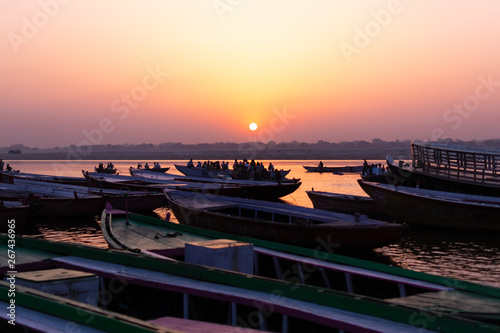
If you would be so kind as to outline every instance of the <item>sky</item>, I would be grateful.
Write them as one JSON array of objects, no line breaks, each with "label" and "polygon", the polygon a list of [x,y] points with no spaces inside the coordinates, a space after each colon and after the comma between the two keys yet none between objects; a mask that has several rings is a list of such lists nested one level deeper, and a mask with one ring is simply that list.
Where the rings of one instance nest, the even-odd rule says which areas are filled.
[{"label": "sky", "polygon": [[[0,147],[15,144],[44,148],[92,144],[130,144],[174,142],[186,143],[267,141],[332,142],[379,139],[386,140],[435,140],[441,138],[480,140],[500,137],[500,2],[495,0],[459,1],[391,0],[387,1],[293,0],[28,0],[19,1],[0,0]],[[254,132],[248,128],[252,121],[259,126]]]}]

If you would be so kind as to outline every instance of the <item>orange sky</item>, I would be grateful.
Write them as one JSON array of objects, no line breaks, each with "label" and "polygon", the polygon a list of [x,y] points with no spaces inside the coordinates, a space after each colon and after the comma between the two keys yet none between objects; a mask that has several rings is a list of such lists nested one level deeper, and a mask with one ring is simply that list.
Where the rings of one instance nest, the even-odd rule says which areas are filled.
[{"label": "orange sky", "polygon": [[[305,142],[359,140],[431,139],[449,137],[467,140],[497,138],[500,121],[500,2],[481,0],[473,2],[404,0],[351,2],[332,0],[302,1],[154,0],[149,1],[113,0],[45,0],[20,2],[0,0],[1,72],[0,91],[0,146],[21,143],[29,146],[48,147],[90,143],[104,144],[181,142],[186,143],[262,140],[279,142],[296,140]],[[247,126],[253,121],[260,126],[252,133]]]}]

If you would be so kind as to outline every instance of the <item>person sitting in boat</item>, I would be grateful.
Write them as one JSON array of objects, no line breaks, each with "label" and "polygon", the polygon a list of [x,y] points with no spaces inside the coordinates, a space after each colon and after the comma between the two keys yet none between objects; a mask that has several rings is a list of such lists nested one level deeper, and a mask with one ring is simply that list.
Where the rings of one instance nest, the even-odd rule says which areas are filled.
[{"label": "person sitting in boat", "polygon": [[201,162],[199,161],[198,161],[196,166],[197,168],[201,168],[202,166]]},{"label": "person sitting in boat", "polygon": [[113,170],[114,166],[110,161],[107,165],[107,169],[109,170]]},{"label": "person sitting in boat", "polygon": [[270,172],[274,171],[274,167],[272,163],[270,162],[268,167],[268,171]]},{"label": "person sitting in boat", "polygon": [[194,167],[194,164],[192,159],[190,159],[187,164],[187,167]]},{"label": "person sitting in boat", "polygon": [[148,163],[146,161],[144,168],[145,170],[149,170],[150,168]]},{"label": "person sitting in boat", "polygon": [[6,171],[12,171],[12,167],[8,164],[6,166]]},{"label": "person sitting in boat", "polygon": [[137,169],[141,169],[142,168],[142,164],[139,162],[137,165]]},{"label": "person sitting in boat", "polygon": [[323,163],[321,160],[318,165],[319,168],[323,168]]}]

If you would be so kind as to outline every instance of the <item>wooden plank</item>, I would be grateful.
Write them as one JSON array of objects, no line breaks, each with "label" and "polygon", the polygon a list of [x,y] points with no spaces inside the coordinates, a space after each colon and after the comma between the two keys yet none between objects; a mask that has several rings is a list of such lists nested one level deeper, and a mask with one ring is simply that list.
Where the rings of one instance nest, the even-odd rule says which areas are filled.
[{"label": "wooden plank", "polygon": [[472,294],[460,291],[453,290],[451,291],[445,291],[420,294],[402,298],[388,299],[387,301],[397,304],[425,309],[429,310],[449,313],[454,312],[452,313],[491,314],[498,315],[500,319],[500,300]]},{"label": "wooden plank", "polygon": [[263,332],[263,331],[240,327],[233,327],[225,325],[205,322],[180,318],[172,317],[161,317],[147,322],[157,325],[161,327],[178,330],[182,332],[189,333],[222,333],[220,332],[235,333],[239,332],[246,333],[252,333]]},{"label": "wooden plank", "polygon": [[261,254],[296,262],[306,265],[355,275],[369,277],[375,279],[388,281],[405,285],[414,286],[430,290],[438,291],[451,290],[453,288],[437,284],[399,276],[391,274],[362,268],[358,267],[340,264],[317,259],[290,254],[259,247],[255,247],[254,251]]}]

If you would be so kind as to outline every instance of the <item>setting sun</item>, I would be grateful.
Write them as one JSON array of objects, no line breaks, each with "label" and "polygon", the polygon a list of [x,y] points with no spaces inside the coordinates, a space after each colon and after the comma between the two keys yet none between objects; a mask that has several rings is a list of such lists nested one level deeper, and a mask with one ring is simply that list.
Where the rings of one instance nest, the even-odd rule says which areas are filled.
[{"label": "setting sun", "polygon": [[257,128],[258,127],[256,123],[251,123],[249,126],[250,130],[255,131]]}]

